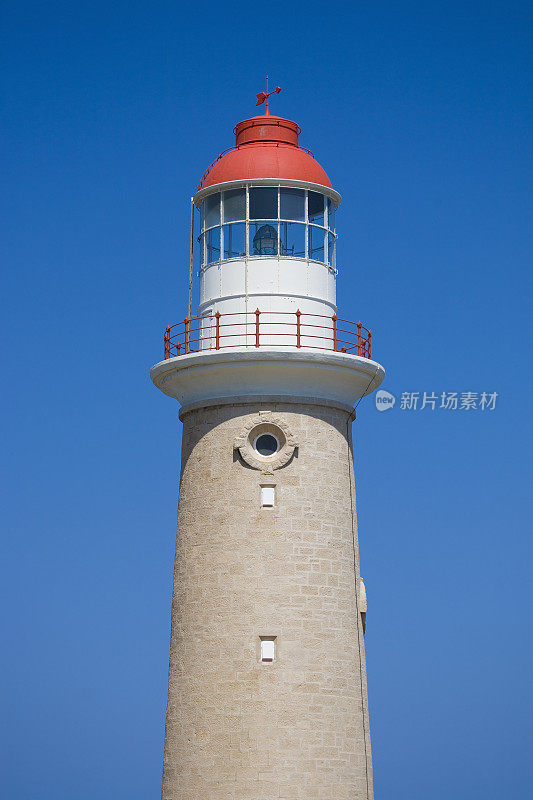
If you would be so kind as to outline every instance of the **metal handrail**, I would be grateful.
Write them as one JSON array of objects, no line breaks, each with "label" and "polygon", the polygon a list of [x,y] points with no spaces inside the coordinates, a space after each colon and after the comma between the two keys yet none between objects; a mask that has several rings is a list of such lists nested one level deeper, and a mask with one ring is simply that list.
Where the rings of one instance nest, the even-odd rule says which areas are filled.
[{"label": "metal handrail", "polygon": [[[372,332],[359,322],[355,323],[338,317],[301,312],[261,311],[257,308],[254,312],[240,312],[218,313],[187,318],[181,322],[167,327],[164,336],[164,359],[191,353],[245,346],[259,347],[289,347],[321,349],[371,358],[371,348]],[[231,316],[245,318],[235,322],[224,321]],[[307,323],[306,318],[328,321],[325,325],[314,321]],[[275,337],[284,337],[284,342],[269,341]],[[235,336],[246,342],[231,343]],[[340,327],[339,323],[352,326],[352,330]],[[282,316],[292,318],[287,321],[277,319]],[[303,343],[305,339],[313,339],[314,343]],[[268,341],[261,342],[261,336],[267,337]],[[283,326],[283,331],[272,329]],[[239,330],[229,332],[230,328]]]}]

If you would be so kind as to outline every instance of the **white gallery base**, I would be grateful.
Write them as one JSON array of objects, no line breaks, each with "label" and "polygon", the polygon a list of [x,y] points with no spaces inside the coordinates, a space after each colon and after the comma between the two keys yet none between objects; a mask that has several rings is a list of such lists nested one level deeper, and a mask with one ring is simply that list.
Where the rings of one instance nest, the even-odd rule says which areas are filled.
[{"label": "white gallery base", "polygon": [[177,399],[183,407],[216,400],[229,401],[235,397],[252,397],[263,398],[271,396],[292,398],[301,397],[334,403],[350,409],[357,400],[378,388],[386,372],[380,364],[367,358],[332,351],[290,348],[256,349],[234,349],[191,353],[162,361],[153,366],[150,373],[153,382],[162,392]]}]

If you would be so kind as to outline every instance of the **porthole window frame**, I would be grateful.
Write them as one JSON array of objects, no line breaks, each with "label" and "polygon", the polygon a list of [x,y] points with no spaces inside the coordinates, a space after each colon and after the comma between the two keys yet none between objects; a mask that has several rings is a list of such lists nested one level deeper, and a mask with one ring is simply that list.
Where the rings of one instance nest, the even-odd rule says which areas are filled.
[{"label": "porthole window frame", "polygon": [[[243,461],[252,468],[265,472],[269,472],[281,468],[290,461],[298,447],[298,443],[282,416],[261,411],[260,415],[249,420],[242,432],[234,441],[234,449],[238,451]],[[263,456],[255,450],[255,441],[264,433],[272,434],[277,440],[279,445],[278,451],[270,456]]]}]

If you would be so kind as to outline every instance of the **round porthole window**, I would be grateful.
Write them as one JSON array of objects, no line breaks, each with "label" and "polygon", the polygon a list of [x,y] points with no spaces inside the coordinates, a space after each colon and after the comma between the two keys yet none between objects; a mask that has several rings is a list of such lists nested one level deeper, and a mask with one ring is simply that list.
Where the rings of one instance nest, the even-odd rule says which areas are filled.
[{"label": "round porthole window", "polygon": [[258,454],[264,457],[272,456],[278,452],[280,446],[277,438],[272,433],[262,433],[254,440],[254,448]]},{"label": "round porthole window", "polygon": [[279,469],[290,461],[298,445],[282,416],[268,412],[260,412],[256,417],[252,418],[241,434],[235,439],[234,448],[238,450],[243,461],[253,468],[271,474],[273,470]]}]

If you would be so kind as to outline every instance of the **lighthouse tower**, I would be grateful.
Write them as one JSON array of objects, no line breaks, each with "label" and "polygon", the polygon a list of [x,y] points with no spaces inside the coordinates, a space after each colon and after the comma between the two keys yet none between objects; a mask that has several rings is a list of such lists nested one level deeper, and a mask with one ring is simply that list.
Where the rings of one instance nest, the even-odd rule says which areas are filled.
[{"label": "lighthouse tower", "polygon": [[[355,403],[380,385],[385,371],[371,356],[371,333],[360,323],[347,322],[337,309],[336,278],[339,270],[345,286],[353,279],[353,265],[336,260],[340,196],[313,155],[300,146],[298,124],[270,114],[267,104],[266,113],[235,125],[236,144],[205,171],[193,200],[200,213],[199,305],[196,314],[166,329],[164,358],[151,369],[152,380],[161,391],[179,401],[183,431],[162,800],[312,800],[369,800],[373,797],[364,646],[365,597],[359,569],[351,430]],[[268,102],[268,89],[257,100]]]}]

